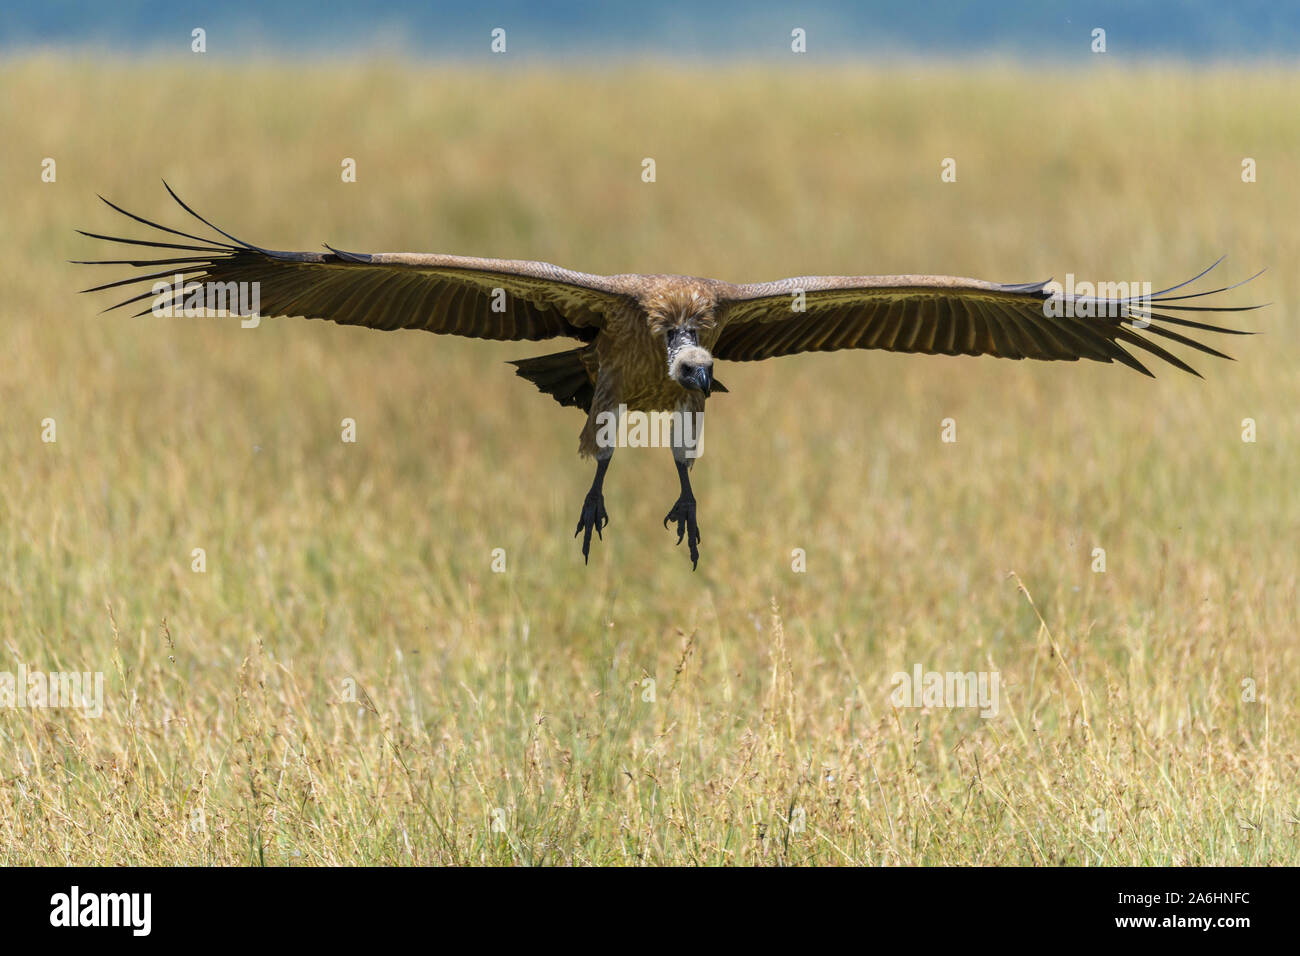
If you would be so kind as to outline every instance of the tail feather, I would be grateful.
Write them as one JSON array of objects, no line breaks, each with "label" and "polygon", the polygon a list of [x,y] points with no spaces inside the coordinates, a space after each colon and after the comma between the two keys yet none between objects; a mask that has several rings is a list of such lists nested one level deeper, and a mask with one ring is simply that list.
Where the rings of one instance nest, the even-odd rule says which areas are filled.
[{"label": "tail feather", "polygon": [[516,368],[516,374],[533,383],[541,392],[552,395],[562,406],[576,406],[589,413],[594,393],[594,387],[582,358],[583,348],[526,359],[510,361]]}]

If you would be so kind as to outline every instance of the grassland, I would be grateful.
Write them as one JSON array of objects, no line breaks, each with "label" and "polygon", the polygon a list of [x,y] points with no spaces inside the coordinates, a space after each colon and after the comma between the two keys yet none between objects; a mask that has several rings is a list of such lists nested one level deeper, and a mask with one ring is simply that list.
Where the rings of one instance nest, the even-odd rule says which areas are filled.
[{"label": "grassland", "polygon": [[[0,864],[1294,864],[1300,861],[1297,554],[1300,391],[1297,344],[1300,73],[1264,70],[816,69],[525,69],[238,65],[197,57],[148,67],[40,57],[0,64],[4,228],[0,232],[0,669],[103,671],[106,712],[0,707]],[[1224,279],[1272,269],[1233,301],[1273,303],[1241,320],[1263,334],[1226,343],[1237,363],[1194,358],[1206,381],[1164,370],[1154,382],[1120,368],[860,353],[796,357],[717,370],[731,391],[711,402],[707,453],[694,473],[704,540],[698,573],[659,523],[677,495],[668,452],[621,453],[606,485],[612,523],[586,568],[570,535],[591,473],[575,455],[580,416],[539,396],[503,362],[548,349],[272,319],[249,331],[230,321],[98,316],[109,300],[75,294],[99,274],[65,262],[101,251],[71,230],[120,227],[94,193],[180,226],[160,177],[221,226],[271,248],[409,249],[545,259],[594,272],[678,271],[748,281],[805,273],[946,272],[1014,282],[1056,276],[1180,281],[1227,252]],[[997,672],[1001,710],[894,708],[890,680],[918,663],[928,670]],[[342,158],[357,159],[358,182],[341,183]],[[1258,183],[1241,182],[1242,157],[1257,160]],[[957,159],[957,183],[939,181],[944,157]],[[357,443],[339,440],[344,417],[357,421]],[[657,182],[641,182],[642,158],[656,159]],[[957,443],[940,441],[942,419],[956,420]],[[57,182],[40,181],[44,157],[57,160]]]}]

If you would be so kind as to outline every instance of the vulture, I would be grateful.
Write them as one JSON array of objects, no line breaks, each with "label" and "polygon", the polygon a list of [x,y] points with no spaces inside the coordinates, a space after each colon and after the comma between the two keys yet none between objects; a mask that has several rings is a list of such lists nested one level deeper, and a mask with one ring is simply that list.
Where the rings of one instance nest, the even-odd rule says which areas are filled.
[{"label": "vulture", "polygon": [[77,264],[127,266],[148,270],[82,291],[95,292],[143,283],[149,287],[104,311],[151,300],[140,313],[298,316],[381,330],[413,329],[491,340],[571,339],[577,347],[513,362],[517,374],[560,403],[586,412],[578,452],[595,460],[595,473],[575,530],[586,563],[593,531],[599,539],[609,521],[602,488],[616,446],[643,443],[656,422],[673,454],[681,491],[663,523],[675,523],[678,546],[685,538],[693,570],[698,566],[700,534],[689,472],[701,449],[701,424],[707,398],[726,389],[714,374],[716,361],[748,362],[805,352],[869,349],[937,355],[984,355],[1012,359],[1114,362],[1153,378],[1139,354],[1200,376],[1161,343],[1172,343],[1219,358],[1230,358],[1192,335],[1250,333],[1186,317],[1185,313],[1241,312],[1263,306],[1206,305],[1204,300],[1245,283],[1175,295],[1219,264],[1176,286],[1138,295],[1096,295],[1091,288],[1063,289],[1048,282],[1006,284],[942,275],[804,276],[748,285],[683,275],[645,274],[599,275],[573,271],[544,262],[413,253],[356,253],[325,245],[322,253],[271,250],[237,239],[195,212],[163,182],[176,204],[221,238],[197,235],[147,220],[103,199],[113,210],[154,231],[138,239],[79,231],[85,237],[145,249],[140,258],[76,260]]}]

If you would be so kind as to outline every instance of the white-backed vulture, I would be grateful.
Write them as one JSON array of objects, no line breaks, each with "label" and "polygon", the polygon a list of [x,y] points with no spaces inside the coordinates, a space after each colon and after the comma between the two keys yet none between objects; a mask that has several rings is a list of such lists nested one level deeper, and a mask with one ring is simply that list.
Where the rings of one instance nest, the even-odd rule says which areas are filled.
[{"label": "white-backed vulture", "polygon": [[713,378],[714,360],[749,361],[802,352],[853,349],[1046,360],[1116,362],[1149,376],[1151,372],[1129,349],[1140,350],[1185,372],[1198,373],[1160,343],[1173,343],[1217,357],[1229,357],[1185,332],[1246,333],[1169,313],[1242,311],[1259,306],[1204,305],[1202,300],[1236,286],[1174,296],[1196,279],[1147,295],[1098,296],[1061,293],[1044,283],[1008,284],[937,275],[814,276],[743,285],[690,276],[641,274],[603,276],[572,271],[542,262],[409,253],[293,252],[269,250],[237,239],[196,214],[167,187],[180,206],[223,238],[217,240],[170,228],[109,206],[139,223],[187,242],[124,238],[85,232],[85,236],[149,249],[149,258],[98,260],[88,263],[139,267],[149,271],[84,290],[96,291],[145,283],[150,287],[111,308],[152,300],[141,313],[170,308],[185,312],[195,290],[254,290],[259,316],[302,316],[383,330],[414,329],[494,340],[574,339],[581,344],[574,349],[514,362],[518,373],[564,405],[578,406],[588,415],[578,443],[581,454],[596,458],[596,473],[577,526],[585,562],[593,529],[599,537],[608,521],[602,485],[617,441],[619,415],[674,412],[671,437],[681,494],[663,523],[676,522],[679,545],[685,536],[694,568],[700,539],[688,473],[699,448],[699,428],[707,398],[724,387]]}]

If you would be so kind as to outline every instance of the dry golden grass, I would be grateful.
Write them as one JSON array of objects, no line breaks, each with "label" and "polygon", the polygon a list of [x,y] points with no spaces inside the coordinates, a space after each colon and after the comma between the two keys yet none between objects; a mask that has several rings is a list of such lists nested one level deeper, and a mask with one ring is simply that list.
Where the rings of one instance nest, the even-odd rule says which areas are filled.
[{"label": "dry golden grass", "polygon": [[[0,64],[5,226],[0,232],[0,462],[0,669],[105,671],[106,713],[96,720],[70,710],[1,709],[0,863],[436,863],[1295,864],[1298,860],[1297,558],[1300,382],[1295,344],[1300,73],[1255,71],[782,70],[633,67],[625,71],[235,66],[198,58],[146,68],[61,59]],[[120,228],[94,192],[180,226],[159,177],[224,228],[269,247],[441,251],[544,259],[595,272],[678,271],[748,281],[812,272],[952,272],[1011,282],[1058,276],[1179,281],[1227,251],[1226,279],[1273,267],[1236,300],[1274,303],[1239,320],[1266,334],[1227,342],[1238,363],[1194,358],[1206,382],[1163,369],[1154,382],[1120,368],[852,353],[719,368],[731,392],[711,402],[708,452],[694,474],[704,538],[698,574],[659,522],[677,495],[667,451],[622,452],[606,486],[612,526],[585,569],[571,533],[591,473],[575,455],[580,416],[537,395],[503,361],[548,350],[276,319],[245,331],[236,322],[96,316],[110,300],[74,294],[102,273],[65,263],[101,251],[71,230]],[[890,678],[920,662],[926,669],[999,673],[1002,711],[988,721],[965,709],[894,710]],[[1240,182],[1242,156],[1258,160],[1259,183]],[[340,183],[342,158],[357,158],[359,183]],[[939,182],[942,158],[958,159],[958,183]],[[57,159],[57,184],[39,181],[41,158]],[[358,421],[358,444],[339,441],[343,417]],[[791,573],[791,549],[807,549],[807,574]],[[658,183],[640,182],[644,156],[657,159]],[[939,441],[945,417],[957,420],[958,443]],[[39,440],[44,418],[57,420],[57,444]],[[1105,548],[1107,572],[1092,573],[1092,548]],[[1246,417],[1258,422],[1258,443],[1240,440]],[[489,569],[496,547],[507,550],[507,573]],[[202,547],[208,571],[191,572],[191,549]]]}]

